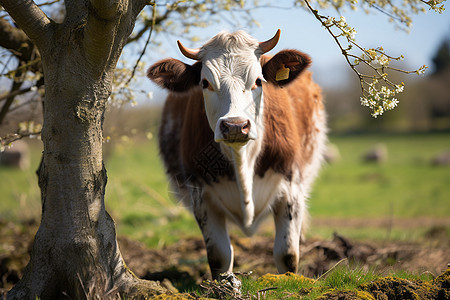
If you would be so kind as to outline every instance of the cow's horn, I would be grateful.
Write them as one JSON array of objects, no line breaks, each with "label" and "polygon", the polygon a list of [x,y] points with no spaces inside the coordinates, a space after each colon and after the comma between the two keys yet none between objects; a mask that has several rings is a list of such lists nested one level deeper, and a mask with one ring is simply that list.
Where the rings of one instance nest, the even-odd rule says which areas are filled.
[{"label": "cow's horn", "polygon": [[178,39],[177,43],[180,50],[185,57],[195,60],[199,60],[199,53],[200,49],[199,48],[195,49],[186,48],[186,47],[182,45],[182,44]]},{"label": "cow's horn", "polygon": [[279,40],[281,31],[278,29],[275,35],[270,39],[266,41],[262,42],[259,43],[259,48],[263,51],[261,52],[265,53],[269,51],[275,47]]}]

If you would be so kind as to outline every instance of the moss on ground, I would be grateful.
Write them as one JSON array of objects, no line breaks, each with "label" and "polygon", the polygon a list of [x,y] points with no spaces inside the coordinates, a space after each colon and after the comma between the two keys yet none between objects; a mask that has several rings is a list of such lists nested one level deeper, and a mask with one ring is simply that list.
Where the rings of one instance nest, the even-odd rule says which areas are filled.
[{"label": "moss on ground", "polygon": [[377,299],[373,297],[370,293],[363,291],[358,291],[360,290],[355,291],[345,290],[335,290],[337,291],[333,291],[325,293],[317,299],[320,300],[339,300],[343,299],[348,300],[374,300]]},{"label": "moss on ground", "polygon": [[176,294],[163,294],[156,296],[150,299],[161,300],[192,300],[199,299],[189,294],[183,293],[178,293]]},{"label": "moss on ground", "polygon": [[450,267],[446,272],[431,281],[400,279],[402,278],[387,277],[381,278],[373,282],[367,284],[363,284],[361,288],[371,293],[377,299],[387,299],[391,300],[402,299],[450,299]]},{"label": "moss on ground", "polygon": [[301,275],[293,274],[295,273],[287,272],[289,273],[281,274],[268,274],[264,275],[257,279],[258,284],[261,285],[268,286],[275,285],[281,282],[284,282],[289,281],[289,282],[298,284],[299,286],[303,286],[306,284],[313,284],[314,280],[310,278],[305,277]]}]

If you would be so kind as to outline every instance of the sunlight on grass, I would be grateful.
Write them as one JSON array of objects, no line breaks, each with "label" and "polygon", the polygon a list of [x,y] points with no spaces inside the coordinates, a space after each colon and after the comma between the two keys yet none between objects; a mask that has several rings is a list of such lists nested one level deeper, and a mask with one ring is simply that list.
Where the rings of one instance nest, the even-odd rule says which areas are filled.
[{"label": "sunlight on grass", "polygon": [[[351,299],[376,299],[367,291],[367,286],[378,280],[390,280],[400,281],[404,279],[412,282],[422,283],[426,286],[435,278],[429,274],[421,274],[417,275],[403,271],[388,274],[384,274],[374,269],[365,270],[365,269],[356,265],[346,263],[342,265],[338,265],[327,273],[319,278],[313,279],[291,273],[281,274],[282,275],[267,274],[256,279],[246,276],[240,276],[242,283],[242,295],[254,295],[255,298],[262,299],[317,299],[331,292],[336,293],[342,292],[343,294],[347,292],[356,297]],[[342,296],[338,299],[348,299]]]},{"label": "sunlight on grass", "polygon": [[[450,181],[450,173],[447,167],[432,166],[430,162],[432,157],[443,150],[450,149],[450,135],[427,135],[375,136],[360,136],[333,137],[329,140],[339,146],[343,160],[324,167],[314,187],[310,200],[310,211],[312,216],[357,217],[369,218],[385,216],[405,217],[409,218],[418,216],[445,217],[450,216],[450,206],[447,201],[450,197],[450,189],[448,185]],[[386,163],[378,164],[362,163],[362,155],[373,145],[381,141],[385,143],[389,152],[389,157]]]}]

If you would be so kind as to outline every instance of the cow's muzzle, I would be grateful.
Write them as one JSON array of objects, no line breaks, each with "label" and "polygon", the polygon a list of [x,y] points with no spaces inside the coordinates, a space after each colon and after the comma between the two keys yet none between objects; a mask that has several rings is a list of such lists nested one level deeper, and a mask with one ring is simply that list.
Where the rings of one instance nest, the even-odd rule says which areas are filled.
[{"label": "cow's muzzle", "polygon": [[243,119],[238,117],[229,117],[231,118],[222,119],[219,126],[222,137],[224,142],[231,143],[240,143],[249,141],[249,136],[251,125],[250,120]]}]

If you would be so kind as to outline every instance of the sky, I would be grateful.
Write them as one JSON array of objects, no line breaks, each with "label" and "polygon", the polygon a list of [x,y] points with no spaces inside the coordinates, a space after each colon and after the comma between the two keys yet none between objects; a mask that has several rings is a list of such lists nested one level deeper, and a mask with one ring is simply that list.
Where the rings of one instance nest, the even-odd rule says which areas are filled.
[{"label": "sky", "polygon": [[[194,43],[188,38],[176,37],[165,34],[155,35],[156,40],[162,44],[157,47],[149,47],[145,55],[145,69],[162,58],[173,57],[188,63],[194,62],[186,58],[181,54],[175,42],[179,38],[184,45],[194,48],[200,47],[210,38],[223,29],[231,32],[242,29],[261,41],[271,38],[275,33],[277,29],[281,29],[281,37],[279,43],[269,54],[273,54],[284,49],[297,49],[306,53],[312,57],[312,63],[313,79],[326,89],[339,88],[351,82],[359,82],[356,76],[350,69],[334,40],[309,11],[302,8],[291,8],[291,1],[271,1],[275,5],[287,5],[290,9],[268,8],[260,8],[252,10],[253,17],[259,22],[260,26],[245,27],[240,24],[230,24],[230,22],[220,22],[212,24],[205,28],[192,28],[192,35],[198,36],[200,40]],[[405,59],[400,66],[404,69],[415,70],[424,64],[430,67],[426,73],[431,73],[432,64],[431,59],[444,39],[450,39],[450,7],[444,2],[447,9],[441,14],[431,11],[412,16],[413,20],[413,25],[409,33],[399,29],[394,24],[389,22],[387,16],[374,10],[369,15],[360,9],[353,11],[347,10],[341,12],[346,18],[348,24],[357,29],[356,42],[367,49],[382,46],[389,55],[396,56],[404,55]],[[136,88],[146,92],[136,94],[139,103],[160,104],[165,99],[165,93],[145,78],[139,78],[135,84]],[[334,10],[320,10],[321,15],[332,16],[339,20],[340,15]],[[149,99],[145,96],[148,91],[154,94],[153,99]],[[413,81],[417,75],[409,75],[405,81],[407,86],[409,77]],[[143,45],[137,45],[135,53],[140,53]],[[130,57],[125,47],[123,57]]]},{"label": "sky", "polygon": [[[200,37],[200,41],[194,43],[187,39],[180,38],[181,42],[188,47],[199,47],[210,38],[222,30],[232,31],[243,29],[260,41],[269,39],[274,35],[277,29],[281,29],[281,37],[279,43],[270,53],[274,53],[287,48],[297,49],[306,53],[312,57],[312,69],[314,79],[322,86],[331,88],[341,86],[350,80],[358,81],[356,75],[352,74],[335,42],[312,14],[302,8],[290,9],[260,8],[252,12],[255,19],[260,23],[260,27],[254,26],[249,28],[224,22],[210,25],[209,27],[195,29],[194,34]],[[390,23],[387,16],[377,11],[366,14],[360,9],[355,12],[349,10],[342,12],[350,26],[356,28],[356,42],[364,47],[369,48],[382,46],[387,53],[393,56],[403,55],[405,58],[400,67],[410,70],[414,70],[425,64],[430,67],[429,73],[432,66],[431,60],[437,49],[445,38],[450,38],[450,7],[441,14],[431,11],[417,15],[413,15],[413,25],[409,33],[399,29],[394,24]],[[176,45],[176,37],[167,37],[162,39],[163,44],[160,50],[148,52],[146,61],[149,65],[163,58],[173,57],[192,64],[192,61],[182,56]],[[161,93],[156,86],[143,82],[143,89],[153,91],[157,97]],[[319,12],[323,15],[335,16],[338,20],[340,15],[333,9]]]}]

